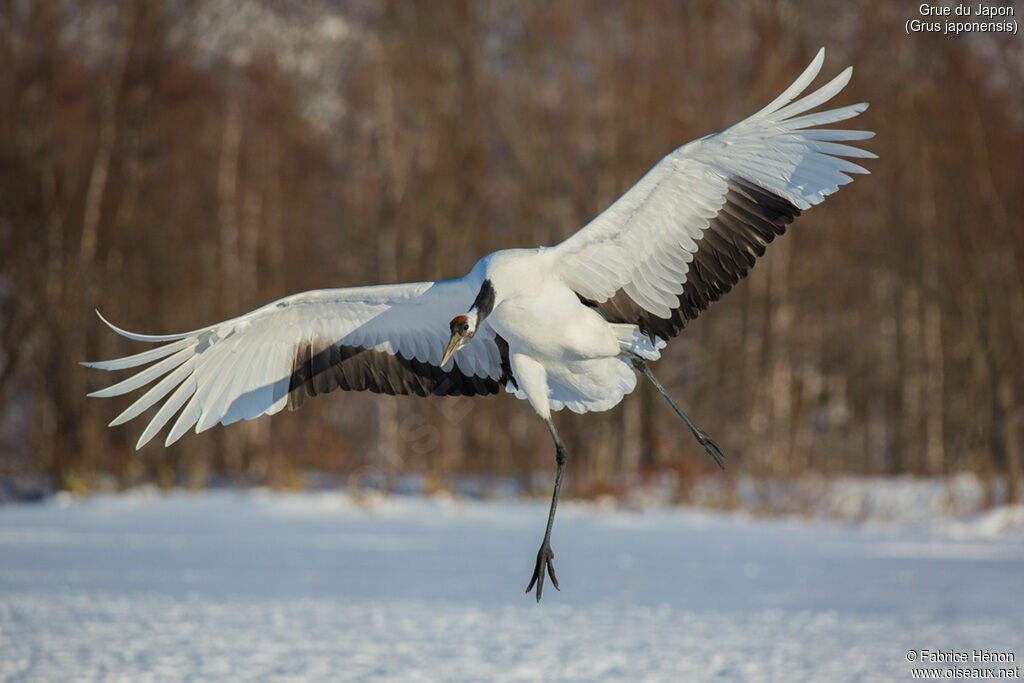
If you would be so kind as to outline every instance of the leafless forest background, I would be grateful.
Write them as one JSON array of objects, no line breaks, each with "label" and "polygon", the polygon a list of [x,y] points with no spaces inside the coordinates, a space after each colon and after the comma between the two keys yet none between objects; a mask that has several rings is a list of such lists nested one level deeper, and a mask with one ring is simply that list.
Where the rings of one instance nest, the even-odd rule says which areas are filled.
[{"label": "leafless forest background", "polygon": [[[521,477],[554,465],[548,434],[527,405],[507,396],[479,399],[424,399],[336,393],[310,402],[300,411],[187,436],[168,450],[155,443],[134,452],[141,424],[105,427],[127,403],[84,397],[113,378],[77,364],[141,350],[102,326],[93,308],[127,329],[157,333],[195,329],[300,290],[460,276],[492,249],[556,243],[588,221],[673,148],[758,110],[796,76],[822,44],[827,46],[826,77],[853,63],[855,77],[839,101],[872,103],[854,127],[875,129],[873,171],[799,219],[745,280],[672,343],[656,369],[671,391],[730,456],[731,472],[785,478],[803,473],[936,474],[973,471],[988,479],[1020,480],[1024,431],[1024,117],[1024,41],[1002,34],[963,37],[904,35],[903,21],[916,15],[916,4],[888,2],[438,2],[84,2],[0,1],[0,478],[36,474],[68,487],[104,471],[123,484],[144,480],[200,485],[216,475],[291,486],[308,470],[351,475],[415,473],[437,486],[461,473]],[[573,455],[572,484],[577,493],[613,489],[622,476],[670,470],[689,478],[712,466],[683,425],[644,383],[610,413],[557,416]]]}]

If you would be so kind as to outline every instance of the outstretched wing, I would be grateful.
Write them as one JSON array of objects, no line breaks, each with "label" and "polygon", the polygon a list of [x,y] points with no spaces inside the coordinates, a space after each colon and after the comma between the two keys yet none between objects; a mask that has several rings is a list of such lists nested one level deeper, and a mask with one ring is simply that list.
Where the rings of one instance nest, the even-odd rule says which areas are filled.
[{"label": "outstretched wing", "polygon": [[850,173],[868,173],[866,169],[841,157],[875,158],[875,154],[843,143],[873,137],[871,132],[817,128],[856,116],[867,108],[866,102],[810,114],[805,113],[837,95],[850,80],[853,68],[847,68],[828,84],[794,102],[816,76],[824,60],[823,48],[799,78],[767,107],[725,131],[696,140],[670,153],[619,199],[584,228],[555,247],[558,275],[587,304],[597,308],[609,321],[635,323],[646,333],[669,339],[746,274],[767,246],[797,215],[851,181]]},{"label": "outstretched wing", "polygon": [[297,408],[305,397],[340,389],[392,394],[443,395],[496,394],[508,380],[507,345],[486,324],[446,367],[440,367],[451,318],[469,308],[481,284],[471,276],[460,280],[312,291],[284,298],[237,318],[183,334],[157,336],[132,334],[105,322],[119,334],[138,341],[163,343],[157,347],[126,358],[83,364],[91,368],[115,370],[145,366],[133,376],[89,396],[106,397],[124,394],[161,379],[110,424],[119,425],[160,403],[160,407],[137,442],[140,449],[180,410],[164,444],[168,446],[194,426],[197,433],[214,426]]}]

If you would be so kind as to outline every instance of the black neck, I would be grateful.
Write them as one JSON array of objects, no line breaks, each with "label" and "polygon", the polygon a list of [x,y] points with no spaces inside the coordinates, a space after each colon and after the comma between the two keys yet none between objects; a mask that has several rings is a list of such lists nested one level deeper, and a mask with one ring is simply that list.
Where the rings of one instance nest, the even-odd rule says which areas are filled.
[{"label": "black neck", "polygon": [[495,291],[490,279],[485,279],[471,308],[477,310],[477,326],[492,312],[495,302]]}]

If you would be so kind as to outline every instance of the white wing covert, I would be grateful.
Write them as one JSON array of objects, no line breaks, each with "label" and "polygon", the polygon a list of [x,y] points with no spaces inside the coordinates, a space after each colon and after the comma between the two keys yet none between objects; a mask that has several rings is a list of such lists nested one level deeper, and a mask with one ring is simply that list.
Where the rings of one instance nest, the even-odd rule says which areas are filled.
[{"label": "white wing covert", "polygon": [[155,405],[160,407],[137,442],[140,449],[181,410],[164,443],[168,446],[194,426],[197,433],[214,426],[297,408],[305,397],[340,389],[393,394],[440,395],[480,395],[497,393],[508,380],[507,344],[486,324],[444,369],[439,365],[449,334],[447,321],[468,309],[481,284],[469,275],[461,280],[312,291],[287,297],[239,317],[186,333],[154,336],[130,333],[103,321],[121,335],[137,341],[164,343],[160,346],[132,356],[82,365],[110,371],[146,366],[127,379],[88,395],[95,397],[119,396],[161,379],[109,424],[114,426],[130,420]]},{"label": "white wing covert", "polygon": [[856,116],[867,108],[866,102],[809,114],[805,113],[837,95],[849,81],[853,70],[849,67],[824,86],[794,102],[817,75],[825,58],[823,48],[799,78],[767,107],[723,132],[698,139],[670,153],[619,199],[586,226],[555,247],[558,276],[588,304],[598,309],[610,322],[636,324],[646,333],[668,340],[742,278],[776,235],[781,235],[796,216],[852,180],[850,175],[869,171],[841,157],[876,158],[871,152],[842,143],[871,138],[873,132],[817,128]]}]

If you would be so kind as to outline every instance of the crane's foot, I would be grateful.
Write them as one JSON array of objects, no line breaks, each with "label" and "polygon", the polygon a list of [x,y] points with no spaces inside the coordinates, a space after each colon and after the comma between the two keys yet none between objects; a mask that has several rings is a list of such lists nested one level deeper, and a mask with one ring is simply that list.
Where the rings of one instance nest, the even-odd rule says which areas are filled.
[{"label": "crane's foot", "polygon": [[536,599],[538,603],[541,598],[545,572],[546,571],[556,589],[560,591],[553,567],[553,555],[548,539],[545,539],[538,552],[534,573],[526,590],[526,594],[530,592],[536,583]]},{"label": "crane's foot", "polygon": [[725,467],[723,460],[725,456],[716,442],[701,428],[697,427],[694,432],[694,434],[698,442],[713,459],[720,468],[724,471]]}]

